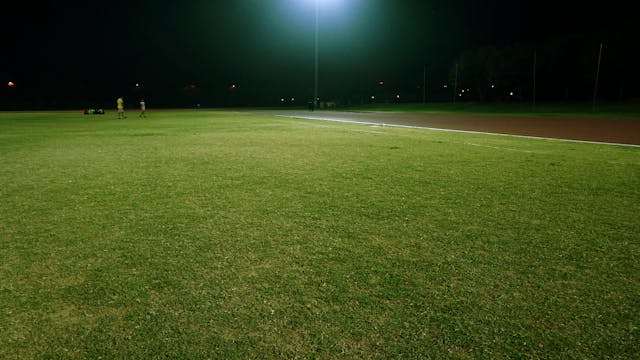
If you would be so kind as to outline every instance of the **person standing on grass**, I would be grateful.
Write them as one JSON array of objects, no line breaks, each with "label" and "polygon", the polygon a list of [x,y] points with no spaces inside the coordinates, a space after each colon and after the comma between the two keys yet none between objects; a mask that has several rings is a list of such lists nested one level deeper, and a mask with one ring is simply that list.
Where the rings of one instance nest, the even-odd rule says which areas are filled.
[{"label": "person standing on grass", "polygon": [[140,113],[139,117],[145,117],[146,119],[145,110],[146,112],[146,107],[144,99],[141,99],[139,105],[140,103],[140,109],[141,113]]},{"label": "person standing on grass", "polygon": [[124,103],[123,98],[121,95],[117,100],[118,119],[121,119],[125,118],[124,113]]}]

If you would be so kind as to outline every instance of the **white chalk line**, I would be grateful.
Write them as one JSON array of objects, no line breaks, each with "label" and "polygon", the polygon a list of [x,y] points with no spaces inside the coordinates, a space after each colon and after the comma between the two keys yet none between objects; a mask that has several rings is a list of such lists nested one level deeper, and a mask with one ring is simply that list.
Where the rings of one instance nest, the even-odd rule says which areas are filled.
[{"label": "white chalk line", "polygon": [[518,149],[503,147],[493,146],[480,144],[467,142],[464,142],[465,145],[488,148],[500,150],[516,152],[531,153],[540,153],[542,152],[528,150]]},{"label": "white chalk line", "polygon": [[375,131],[363,130],[351,129],[343,127],[337,126],[323,125],[308,123],[302,123],[306,126],[310,126],[322,128],[335,129],[343,131],[354,132],[366,133],[373,134],[388,134],[382,131]]},{"label": "white chalk line", "polygon": [[[375,134],[380,134],[387,135],[391,133],[381,131],[377,131],[357,130],[351,128],[347,128],[338,126],[322,125],[311,123],[299,123],[308,126],[330,129],[337,129],[343,131],[355,132]],[[484,145],[475,143],[465,142],[458,142],[454,141],[449,143],[454,143],[466,145],[471,146],[489,148],[499,150],[516,152],[531,153],[543,153],[545,152],[526,150],[518,149],[501,147],[497,146]],[[383,126],[376,123],[368,127],[375,128],[382,128]]]},{"label": "white chalk line", "polygon": [[532,139],[557,141],[589,144],[618,146],[640,148],[640,145],[592,141],[555,138],[536,136],[509,134],[463,130],[440,128],[394,124],[372,122],[340,118],[329,118],[313,116],[291,115],[276,115],[274,116],[289,118],[328,121],[345,123],[362,124],[367,125],[382,126],[416,129],[422,129],[427,130],[460,133],[484,135],[490,135],[512,137],[528,139]]}]

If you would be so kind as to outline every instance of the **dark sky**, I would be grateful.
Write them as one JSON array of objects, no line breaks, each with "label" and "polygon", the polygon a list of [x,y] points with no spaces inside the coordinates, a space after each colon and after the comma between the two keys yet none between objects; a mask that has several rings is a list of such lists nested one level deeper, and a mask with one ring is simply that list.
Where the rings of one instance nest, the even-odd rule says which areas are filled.
[{"label": "dark sky", "polygon": [[[21,1],[3,9],[0,60],[0,104],[19,89],[22,102],[34,102],[42,106],[110,101],[121,94],[134,97],[143,93],[159,106],[177,104],[185,86],[192,84],[197,86],[195,93],[189,95],[204,103],[221,104],[222,98],[230,96],[228,85],[237,84],[247,103],[254,99],[278,99],[282,97],[309,97],[313,80],[314,0],[193,0],[121,1],[109,2],[89,1]],[[462,50],[485,45],[505,46],[523,42],[536,42],[569,34],[589,32],[633,19],[634,14],[627,2],[617,0],[591,5],[586,2],[494,0],[321,0],[320,27],[320,93],[338,95],[342,92],[356,92],[382,79],[401,88],[421,81],[423,64],[428,64],[433,71],[444,76],[453,58]],[[5,85],[12,80],[17,86],[9,91]]]}]

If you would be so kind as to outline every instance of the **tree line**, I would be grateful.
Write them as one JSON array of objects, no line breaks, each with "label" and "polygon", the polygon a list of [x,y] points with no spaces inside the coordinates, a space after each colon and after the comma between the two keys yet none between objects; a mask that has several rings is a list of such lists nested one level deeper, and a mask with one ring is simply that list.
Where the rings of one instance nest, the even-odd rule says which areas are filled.
[{"label": "tree line", "polygon": [[633,37],[633,32],[630,26],[621,26],[617,28],[596,34],[580,35],[571,35],[560,38],[550,39],[538,43],[516,44],[500,48],[495,46],[484,46],[461,52],[450,66],[448,82],[454,96],[459,100],[492,101],[509,99],[530,101],[541,100],[561,100],[580,101],[590,99],[596,90],[599,98],[611,100],[621,100],[636,99],[640,97],[640,53]]}]

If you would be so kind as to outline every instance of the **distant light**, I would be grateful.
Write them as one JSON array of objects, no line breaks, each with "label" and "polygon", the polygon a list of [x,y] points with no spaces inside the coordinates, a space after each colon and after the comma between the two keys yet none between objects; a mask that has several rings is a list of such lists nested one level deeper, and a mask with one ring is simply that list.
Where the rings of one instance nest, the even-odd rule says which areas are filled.
[{"label": "distant light", "polygon": [[510,92],[509,95],[512,96],[515,94],[512,92]]},{"label": "distant light", "polygon": [[495,88],[495,85],[491,84],[491,88]]},{"label": "distant light", "polygon": [[283,98],[281,98],[281,102],[284,102],[286,100]]},{"label": "distant light", "polygon": [[470,89],[467,89],[467,92],[470,92]]},{"label": "distant light", "polygon": [[383,80],[379,81],[378,85],[379,84],[380,85],[384,85],[384,81]]},{"label": "distant light", "polygon": [[396,98],[399,99],[400,97],[399,93],[397,96],[396,94]]},{"label": "distant light", "polygon": [[443,88],[448,88],[448,85],[445,84],[444,86],[443,84]]},{"label": "distant light", "polygon": [[462,97],[462,94],[459,94],[459,97]]},{"label": "distant light", "polygon": [[140,87],[140,84],[138,83],[135,84],[136,87]]},{"label": "distant light", "polygon": [[308,0],[308,2],[318,3],[328,5],[334,5],[340,1],[338,0]]},{"label": "distant light", "polygon": [[15,83],[14,83],[11,81],[9,81],[7,85],[7,86],[12,88],[15,87]]},{"label": "distant light", "polygon": [[295,98],[291,98],[292,103],[294,100],[295,102]]},{"label": "distant light", "polygon": [[461,92],[464,93],[465,91],[465,89],[462,89]]},{"label": "distant light", "polygon": [[371,96],[372,101],[374,98],[375,100],[375,96]]}]

